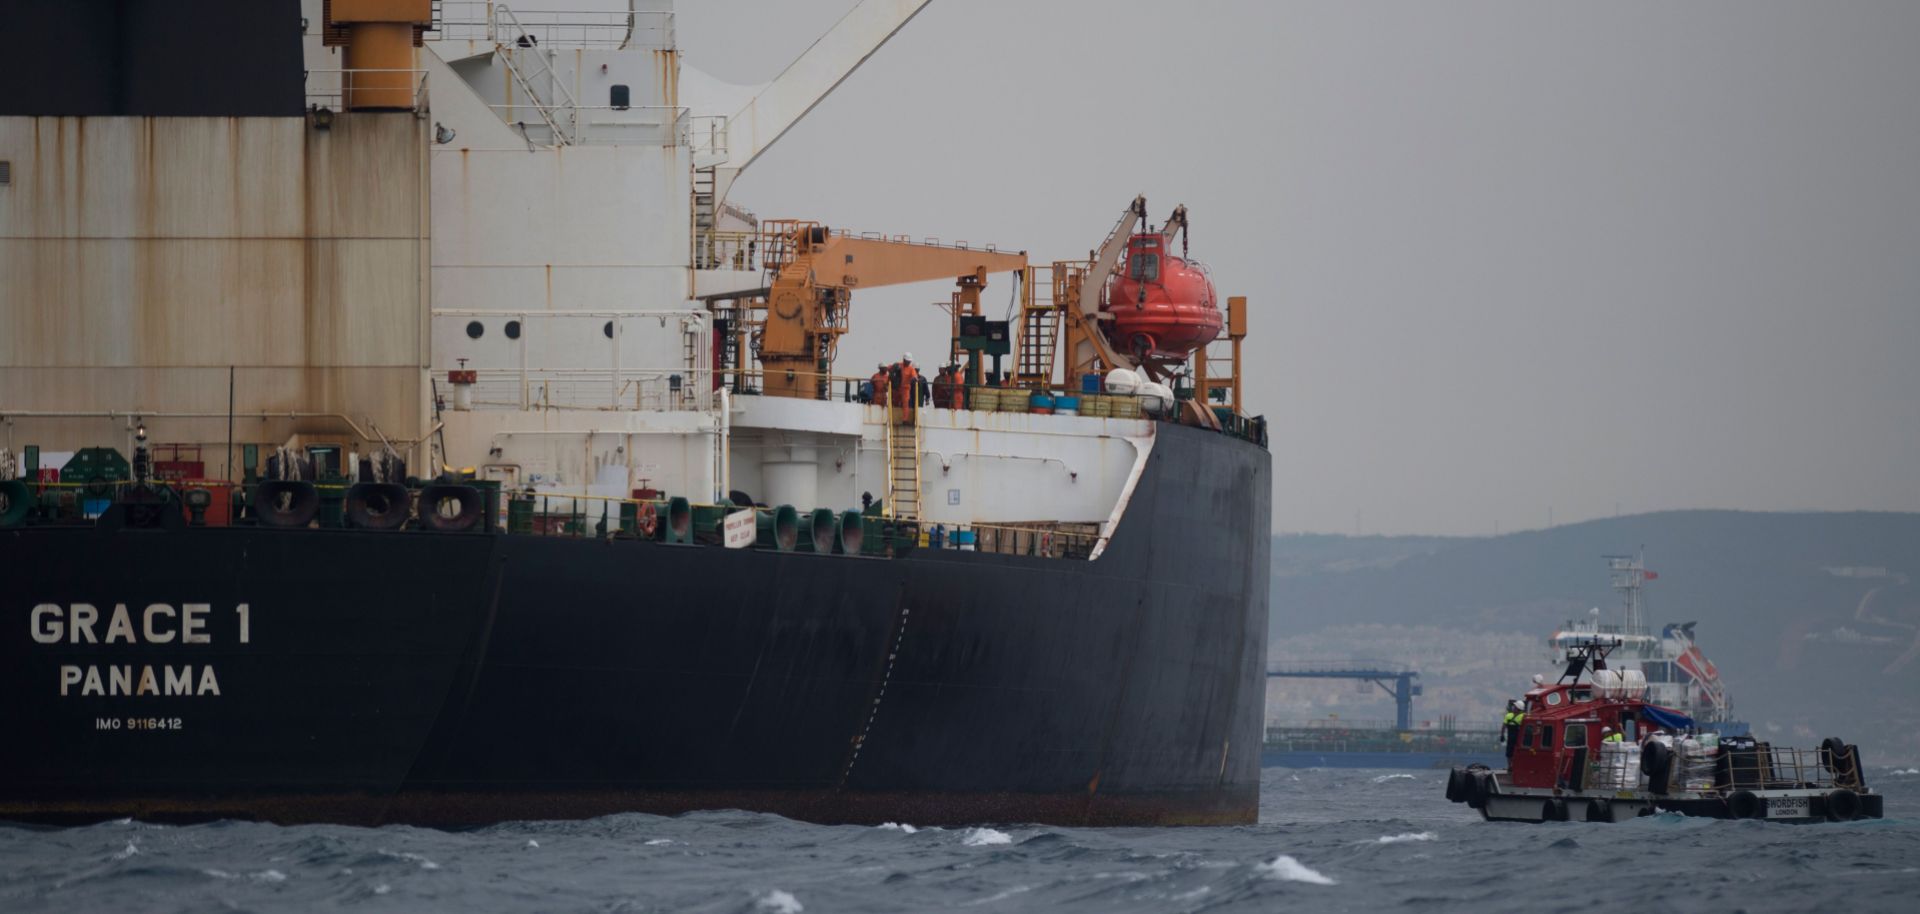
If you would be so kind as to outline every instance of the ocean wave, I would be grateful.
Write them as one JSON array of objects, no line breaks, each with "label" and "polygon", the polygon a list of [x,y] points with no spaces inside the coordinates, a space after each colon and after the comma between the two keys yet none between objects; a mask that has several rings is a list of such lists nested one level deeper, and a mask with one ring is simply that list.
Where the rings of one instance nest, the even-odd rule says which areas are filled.
[{"label": "ocean wave", "polygon": [[887,822],[875,827],[882,830],[891,830],[898,831],[908,834],[913,834],[920,830],[916,827],[908,824],[891,822]]},{"label": "ocean wave", "polygon": [[963,834],[962,843],[967,846],[979,846],[1006,845],[1012,843],[1012,837],[1006,833],[990,828],[971,828]]},{"label": "ocean wave", "polygon": [[1377,776],[1371,779],[1371,783],[1383,783],[1388,781],[1401,779],[1414,780],[1415,776],[1411,774],[1398,773]]},{"label": "ocean wave", "polygon": [[801,914],[804,910],[804,906],[793,894],[783,890],[776,889],[759,896],[755,901],[753,910],[770,914]]},{"label": "ocean wave", "polygon": [[1419,832],[1415,833],[1404,833],[1396,835],[1384,836],[1377,838],[1375,843],[1382,844],[1393,844],[1397,843],[1435,840],[1437,836],[1432,832]]},{"label": "ocean wave", "polygon": [[1336,885],[1335,880],[1301,863],[1291,856],[1282,854],[1269,863],[1260,864],[1255,868],[1267,877],[1278,880],[1318,885]]}]

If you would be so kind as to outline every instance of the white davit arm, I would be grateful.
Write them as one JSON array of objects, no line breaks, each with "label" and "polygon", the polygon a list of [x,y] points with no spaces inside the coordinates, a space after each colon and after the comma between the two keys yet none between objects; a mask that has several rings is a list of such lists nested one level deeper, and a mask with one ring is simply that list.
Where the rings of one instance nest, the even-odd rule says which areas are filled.
[{"label": "white davit arm", "polygon": [[727,126],[729,150],[724,167],[737,175],[819,103],[931,1],[927,0],[863,0],[728,120]]}]

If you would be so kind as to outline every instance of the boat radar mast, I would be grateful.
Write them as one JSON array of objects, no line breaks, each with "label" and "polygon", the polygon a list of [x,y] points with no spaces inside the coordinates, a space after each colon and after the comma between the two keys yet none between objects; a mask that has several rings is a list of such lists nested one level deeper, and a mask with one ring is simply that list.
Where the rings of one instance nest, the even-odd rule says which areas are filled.
[{"label": "boat radar mast", "polygon": [[1644,565],[1644,547],[1638,555],[1612,555],[1604,556],[1609,562],[1611,588],[1617,593],[1621,594],[1624,602],[1623,634],[1638,635],[1648,634],[1644,621],[1643,608],[1643,582],[1657,577],[1657,573],[1647,571]]}]

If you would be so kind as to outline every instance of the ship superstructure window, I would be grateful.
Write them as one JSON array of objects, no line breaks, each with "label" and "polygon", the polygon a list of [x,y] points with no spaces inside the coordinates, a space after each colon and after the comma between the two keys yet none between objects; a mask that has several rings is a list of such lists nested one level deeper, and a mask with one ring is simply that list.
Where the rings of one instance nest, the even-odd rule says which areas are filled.
[{"label": "ship superstructure window", "polygon": [[478,321],[470,321],[466,326],[466,334],[473,339],[479,339],[484,335],[485,329],[483,324]]},{"label": "ship superstructure window", "polygon": [[521,325],[519,321],[515,320],[506,323],[504,327],[504,332],[508,339],[519,339],[521,334]]},{"label": "ship superstructure window", "polygon": [[608,320],[603,327],[603,335],[610,339],[613,337],[613,322]]},{"label": "ship superstructure window", "polygon": [[610,106],[616,110],[627,110],[630,106],[630,86],[623,84],[615,84],[610,87]]},{"label": "ship superstructure window", "polygon": [[1541,730],[1539,736],[1539,747],[1543,749],[1552,749],[1554,742],[1554,728],[1550,725]]},{"label": "ship superstructure window", "polygon": [[1587,726],[1581,723],[1569,723],[1566,727],[1566,732],[1564,742],[1566,748],[1582,748],[1586,746]]}]

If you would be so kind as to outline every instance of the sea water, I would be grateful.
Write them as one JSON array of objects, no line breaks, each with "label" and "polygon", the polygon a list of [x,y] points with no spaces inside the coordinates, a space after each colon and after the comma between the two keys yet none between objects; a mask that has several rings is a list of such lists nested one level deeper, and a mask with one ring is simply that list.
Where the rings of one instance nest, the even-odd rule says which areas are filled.
[{"label": "sea water", "polygon": [[1259,825],[1209,828],[1068,828],[1010,823],[964,828],[809,825],[770,815],[725,811],[670,817],[622,815],[586,821],[513,823],[459,833],[406,827],[275,826],[231,821],[179,828],[123,820],[73,830],[0,826],[0,912],[441,911],[723,912],[1060,911],[1420,911],[1533,912],[1602,905],[1616,911],[1912,911],[1920,894],[1920,771],[1870,770],[1870,782],[1887,794],[1885,820],[1819,825],[1703,820],[1661,815],[1613,825],[1489,823],[1443,797],[1445,771],[1266,770]]}]

